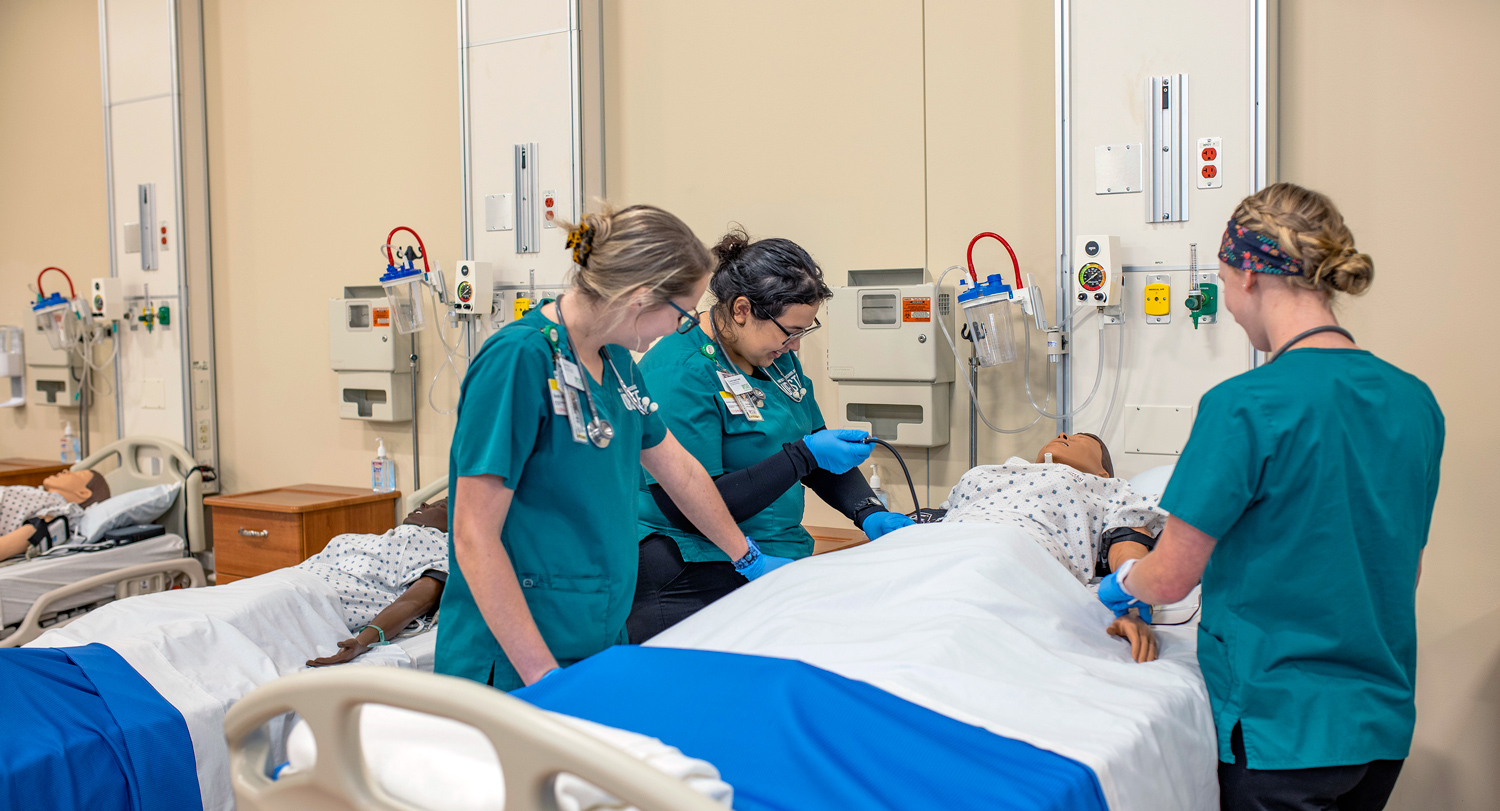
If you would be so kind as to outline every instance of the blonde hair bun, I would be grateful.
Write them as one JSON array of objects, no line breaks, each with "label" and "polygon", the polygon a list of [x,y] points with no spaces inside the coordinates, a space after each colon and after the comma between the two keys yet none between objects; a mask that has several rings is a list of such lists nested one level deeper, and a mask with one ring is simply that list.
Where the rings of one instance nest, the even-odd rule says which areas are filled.
[{"label": "blonde hair bun", "polygon": [[707,249],[682,220],[659,208],[647,205],[635,205],[616,211],[605,205],[601,211],[584,215],[578,224],[559,221],[559,225],[569,231],[569,243],[582,242],[586,244],[575,248],[575,262],[570,281],[576,290],[600,303],[611,305],[643,286],[651,291],[653,300],[658,303],[690,294],[700,280],[713,269],[713,261]]},{"label": "blonde hair bun", "polygon": [[1233,216],[1235,221],[1245,228],[1275,240],[1286,254],[1300,262],[1304,272],[1299,276],[1284,276],[1288,283],[1301,288],[1317,290],[1330,296],[1336,293],[1358,295],[1367,291],[1373,282],[1374,270],[1372,257],[1356,250],[1354,237],[1339,210],[1326,195],[1291,183],[1282,182],[1271,185],[1241,201]]}]

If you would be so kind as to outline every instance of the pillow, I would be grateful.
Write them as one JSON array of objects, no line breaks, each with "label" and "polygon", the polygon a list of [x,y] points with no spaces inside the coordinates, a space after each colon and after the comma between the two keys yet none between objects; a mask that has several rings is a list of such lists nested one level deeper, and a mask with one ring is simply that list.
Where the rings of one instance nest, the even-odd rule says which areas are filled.
[{"label": "pillow", "polygon": [[1175,464],[1156,466],[1129,479],[1131,488],[1135,493],[1143,495],[1158,495],[1163,494],[1175,468]]},{"label": "pillow", "polygon": [[173,504],[182,486],[182,482],[174,482],[122,493],[86,508],[75,534],[85,543],[97,543],[107,531],[120,527],[150,523],[165,513]]}]

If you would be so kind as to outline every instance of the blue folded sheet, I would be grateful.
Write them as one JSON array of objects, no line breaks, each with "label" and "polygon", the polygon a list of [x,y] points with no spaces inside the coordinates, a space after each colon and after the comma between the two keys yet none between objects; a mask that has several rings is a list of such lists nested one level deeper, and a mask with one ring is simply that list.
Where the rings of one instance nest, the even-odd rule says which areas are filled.
[{"label": "blue folded sheet", "polygon": [[735,808],[744,811],[999,809],[1047,811],[1105,811],[1107,807],[1094,772],[1081,763],[955,720],[896,697],[878,688],[795,661],[714,652],[622,646],[608,649],[530,687],[511,693],[539,707],[658,738],[689,755],[712,762],[735,790]]},{"label": "blue folded sheet", "polygon": [[186,724],[180,713],[114,651],[102,644],[70,648],[0,649],[0,684],[6,689],[0,716],[0,809],[86,809],[94,811],[202,808],[195,758]]}]

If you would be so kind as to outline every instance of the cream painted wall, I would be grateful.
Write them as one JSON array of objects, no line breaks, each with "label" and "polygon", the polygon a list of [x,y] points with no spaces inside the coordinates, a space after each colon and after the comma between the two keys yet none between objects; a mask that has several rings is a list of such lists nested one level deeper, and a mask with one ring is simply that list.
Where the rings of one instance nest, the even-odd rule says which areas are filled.
[{"label": "cream painted wall", "polygon": [[[385,265],[379,248],[391,228],[404,224],[420,232],[432,256],[451,272],[462,252],[456,7],[451,3],[359,2],[240,2],[205,0],[205,28],[222,482],[226,493],[304,482],[366,486],[378,436],[398,463],[399,489],[412,491],[410,424],[368,423],[338,418],[336,377],[329,367],[327,299],[341,296],[344,284],[375,284]],[[444,359],[434,331],[428,329],[419,344],[423,482],[445,473],[453,420],[426,407],[426,383]],[[458,386],[446,375],[436,395],[440,406],[453,407]]]},{"label": "cream painted wall", "polygon": [[[109,274],[100,73],[96,3],[89,0],[5,0],[0,3],[0,110],[6,111],[0,131],[0,178],[4,178],[0,207],[0,323],[24,327],[28,350],[41,337],[34,332],[27,286],[45,266],[58,266],[68,271],[81,295],[91,279]],[[0,410],[0,455],[56,459],[65,419],[79,432],[77,409],[30,405]],[[98,448],[115,438],[112,373],[95,380],[95,403],[91,410],[91,447]],[[50,293],[62,282],[62,277],[50,272],[43,283]]]},{"label": "cream painted wall", "polygon": [[1495,402],[1500,398],[1500,372],[1489,351],[1496,329],[1485,313],[1455,308],[1484,270],[1482,257],[1500,211],[1493,190],[1500,185],[1500,159],[1481,143],[1500,126],[1493,88],[1500,77],[1500,54],[1493,45],[1500,28],[1500,6],[1484,0],[1445,0],[1426,3],[1282,0],[1280,177],[1327,192],[1339,203],[1362,248],[1375,259],[1376,275],[1372,292],[1343,306],[1341,318],[1363,346],[1427,381],[1445,412],[1448,434],[1439,496],[1418,596],[1419,643],[1418,724],[1413,749],[1390,808],[1400,811],[1493,810],[1500,799],[1500,591],[1493,586],[1500,556],[1493,506],[1500,433]]}]

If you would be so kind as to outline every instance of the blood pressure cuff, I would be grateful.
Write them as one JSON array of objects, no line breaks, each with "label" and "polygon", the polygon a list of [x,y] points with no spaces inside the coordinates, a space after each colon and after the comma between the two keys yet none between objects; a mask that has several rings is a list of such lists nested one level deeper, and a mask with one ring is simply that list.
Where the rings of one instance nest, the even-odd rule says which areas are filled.
[{"label": "blood pressure cuff", "polygon": [[1128,527],[1117,527],[1105,531],[1101,536],[1095,566],[1095,575],[1101,577],[1109,575],[1112,571],[1109,562],[1109,551],[1114,543],[1124,541],[1138,543],[1146,546],[1148,550],[1153,550],[1157,542],[1157,538]]},{"label": "blood pressure cuff", "polygon": [[[868,515],[881,510],[872,490],[856,468],[839,475],[818,468],[810,451],[802,441],[784,444],[781,451],[749,467],[715,477],[716,487],[736,523],[743,522],[769,507],[774,501],[801,481],[826,502],[859,526]],[[686,517],[658,483],[649,486],[654,501],[665,517],[676,527],[682,530],[702,534]]]}]

